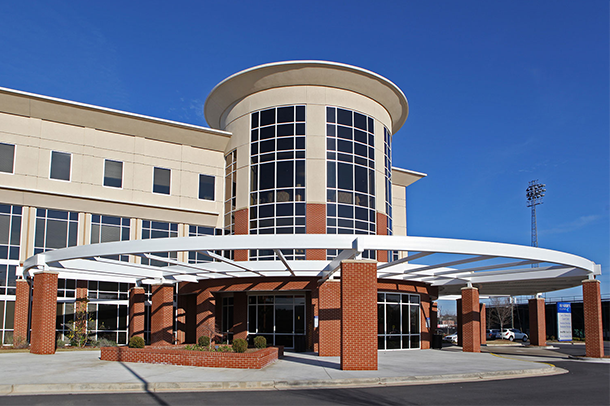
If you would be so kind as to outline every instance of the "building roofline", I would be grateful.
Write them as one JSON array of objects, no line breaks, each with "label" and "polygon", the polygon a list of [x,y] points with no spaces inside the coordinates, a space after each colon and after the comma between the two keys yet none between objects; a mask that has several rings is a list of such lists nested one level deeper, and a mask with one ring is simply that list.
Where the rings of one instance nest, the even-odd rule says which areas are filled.
[{"label": "building roofline", "polygon": [[[166,137],[157,137],[152,133],[133,125],[134,121],[144,123],[148,125],[171,126],[185,131],[208,135],[218,140],[226,139],[226,142],[214,142],[212,147],[206,147],[204,143],[195,142],[193,146],[225,152],[224,147],[231,136],[230,132],[134,113],[47,96],[8,88],[0,87],[0,112],[41,119],[130,135],[141,136],[148,138],[177,143],[193,145],[193,143],[178,139],[173,140]],[[99,119],[99,114],[110,115],[117,117],[118,121],[111,122]],[[67,114],[60,109],[69,109],[80,110],[84,114]],[[29,100],[25,103],[17,101],[19,98]],[[35,107],[32,102],[39,103]],[[41,107],[40,104],[46,106],[47,108]],[[60,106],[54,108],[50,106]]]},{"label": "building roofline", "polygon": [[406,187],[423,178],[427,176],[427,174],[411,170],[396,167],[392,167],[392,184],[395,185]]},{"label": "building roofline", "polygon": [[[392,132],[396,133],[402,126],[408,117],[408,102],[404,94],[399,87],[386,78],[369,70],[346,64],[328,61],[306,60],[269,63],[249,68],[234,74],[225,79],[213,88],[205,102],[204,111],[207,123],[214,128],[221,128],[223,118],[230,107],[240,100],[254,93],[278,87],[315,85],[331,87],[352,91],[361,94],[378,102],[387,110],[392,120]],[[330,72],[342,72],[341,76],[328,74]],[[322,68],[326,73],[319,73]]]}]

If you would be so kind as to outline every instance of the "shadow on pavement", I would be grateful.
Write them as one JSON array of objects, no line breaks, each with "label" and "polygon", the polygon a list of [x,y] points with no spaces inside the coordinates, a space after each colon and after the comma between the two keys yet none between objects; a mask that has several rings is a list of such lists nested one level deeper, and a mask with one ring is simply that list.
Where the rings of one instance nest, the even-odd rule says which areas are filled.
[{"label": "shadow on pavement", "polygon": [[285,361],[297,363],[310,365],[317,366],[325,368],[340,370],[340,363],[338,362],[324,361],[324,360],[308,358],[303,358],[295,356],[290,355],[289,353],[285,353],[283,360]]},{"label": "shadow on pavement", "polygon": [[169,404],[162,399],[155,393],[151,391],[150,391],[148,382],[134,371],[122,362],[118,362],[139,380],[143,383],[144,383],[144,388],[147,394],[156,401],[156,403],[160,405],[169,406]]}]

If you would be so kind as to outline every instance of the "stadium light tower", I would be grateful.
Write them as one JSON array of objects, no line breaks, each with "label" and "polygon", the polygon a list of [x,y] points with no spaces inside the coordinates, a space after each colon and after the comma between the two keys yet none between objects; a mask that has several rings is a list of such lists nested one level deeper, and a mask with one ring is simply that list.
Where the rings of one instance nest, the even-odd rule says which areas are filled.
[{"label": "stadium light tower", "polygon": [[543,203],[542,199],[544,196],[546,191],[545,184],[539,184],[537,179],[529,182],[529,186],[526,190],[527,203],[527,207],[531,207],[531,245],[534,247],[538,247],[537,231],[536,210],[536,206]]}]

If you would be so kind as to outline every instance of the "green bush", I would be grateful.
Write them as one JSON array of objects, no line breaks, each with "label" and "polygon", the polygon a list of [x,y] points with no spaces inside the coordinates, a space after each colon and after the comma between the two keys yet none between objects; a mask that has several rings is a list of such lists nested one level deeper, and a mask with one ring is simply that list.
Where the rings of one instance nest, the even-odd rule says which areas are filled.
[{"label": "green bush", "polygon": [[261,336],[256,336],[254,339],[254,345],[256,348],[263,349],[267,347],[267,342],[265,337]]},{"label": "green bush", "polygon": [[97,341],[95,346],[98,347],[116,347],[117,345],[117,343],[116,342],[105,338],[101,338],[101,339]]},{"label": "green bush", "polygon": [[238,353],[244,353],[247,349],[248,345],[246,340],[244,339],[239,338],[234,340],[232,346],[233,346],[233,350]]},{"label": "green bush", "polygon": [[60,349],[65,347],[67,343],[65,340],[61,339],[57,339],[56,342],[56,348]]},{"label": "green bush", "polygon": [[145,346],[145,342],[143,338],[139,336],[133,336],[129,341],[128,347],[131,348],[144,348]]},{"label": "green bush", "polygon": [[210,345],[210,337],[206,336],[200,336],[198,340],[198,345],[202,347],[206,347]]}]

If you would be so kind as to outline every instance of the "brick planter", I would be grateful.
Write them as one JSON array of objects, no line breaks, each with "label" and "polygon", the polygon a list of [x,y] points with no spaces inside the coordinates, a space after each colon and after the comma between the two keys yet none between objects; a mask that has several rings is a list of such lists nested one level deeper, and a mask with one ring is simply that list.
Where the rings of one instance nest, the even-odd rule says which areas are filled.
[{"label": "brick planter", "polygon": [[101,347],[101,360],[110,361],[147,363],[191,366],[225,368],[256,369],[261,369],[275,362],[278,358],[280,349],[276,347],[271,347],[251,352],[243,353],[232,353],[197,351],[186,350],[182,348],[162,347],[147,347],[142,349],[132,348],[125,346],[118,347]]}]

